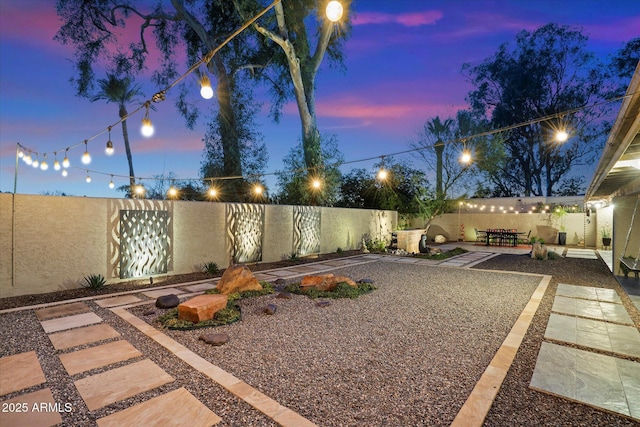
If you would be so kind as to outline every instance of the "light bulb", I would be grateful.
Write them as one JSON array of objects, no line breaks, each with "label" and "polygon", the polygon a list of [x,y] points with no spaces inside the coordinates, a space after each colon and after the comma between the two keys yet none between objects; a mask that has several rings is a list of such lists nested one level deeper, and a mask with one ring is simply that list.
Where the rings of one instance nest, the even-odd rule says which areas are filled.
[{"label": "light bulb", "polygon": [[64,168],[68,168],[70,166],[70,162],[67,155],[67,151],[65,151],[65,156],[63,160],[62,165]]},{"label": "light bulb", "polygon": [[90,183],[91,181],[91,177],[88,175],[87,175],[85,180],[86,180],[87,183]]},{"label": "light bulb", "polygon": [[210,188],[208,193],[210,197],[215,198],[217,196],[217,192],[215,188]]},{"label": "light bulb", "polygon": [[255,185],[254,188],[254,193],[257,195],[261,195],[263,190],[261,186],[259,185]]},{"label": "light bulb", "polygon": [[388,172],[383,168],[381,168],[378,173],[377,175],[378,179],[382,180],[386,180],[388,176]]},{"label": "light bulb", "polygon": [[168,195],[171,197],[175,197],[177,195],[177,191],[175,187],[171,186],[168,191]]},{"label": "light bulb", "polygon": [[337,0],[333,0],[328,3],[325,11],[327,17],[331,22],[335,22],[339,21],[343,14],[343,7],[341,3]]},{"label": "light bulb", "polygon": [[105,153],[108,155],[112,155],[114,152],[113,144],[111,140],[108,140],[106,144]]},{"label": "light bulb", "polygon": [[315,189],[319,189],[321,187],[321,183],[320,180],[316,179],[314,179],[312,183],[313,188]]},{"label": "light bulb", "polygon": [[471,154],[468,150],[464,150],[460,158],[460,162],[464,164],[469,164],[471,161]]},{"label": "light bulb", "polygon": [[112,189],[113,189],[115,185],[114,184],[113,180],[111,180],[109,184],[109,188]]},{"label": "light bulb", "polygon": [[559,142],[566,142],[568,138],[568,134],[566,131],[562,130],[556,133],[556,140]]},{"label": "light bulb", "polygon": [[152,136],[154,132],[154,128],[152,124],[150,118],[146,117],[142,119],[142,121],[141,134],[146,137],[150,137]]},{"label": "light bulb", "polygon": [[27,165],[31,165],[33,161],[30,154],[27,154],[24,158],[24,160]]},{"label": "light bulb", "polygon": [[138,184],[135,188],[135,190],[136,194],[140,195],[144,193],[144,187],[140,184]]},{"label": "light bulb", "polygon": [[201,88],[200,92],[201,96],[205,99],[211,99],[213,96],[213,90],[211,86],[210,80],[206,74],[204,74],[200,79]]},{"label": "light bulb", "polygon": [[88,151],[87,142],[87,140],[85,140],[85,151],[81,159],[82,163],[85,164],[85,165],[90,163],[91,161],[91,157]]},{"label": "light bulb", "polygon": [[18,157],[21,158],[25,157],[24,156],[24,151],[23,153],[22,149],[19,149],[18,153]]},{"label": "light bulb", "polygon": [[41,163],[40,165],[40,169],[44,171],[48,169],[48,163],[46,161],[46,156]]},{"label": "light bulb", "polygon": [[61,169],[61,165],[59,161],[56,159],[54,162],[54,166],[53,166],[56,171],[60,170]]},{"label": "light bulb", "polygon": [[63,169],[62,172],[62,176],[65,177],[69,174],[68,173],[66,169]]},{"label": "light bulb", "polygon": [[39,164],[39,161],[37,156],[35,160],[34,159],[31,165],[35,168],[38,168]]}]

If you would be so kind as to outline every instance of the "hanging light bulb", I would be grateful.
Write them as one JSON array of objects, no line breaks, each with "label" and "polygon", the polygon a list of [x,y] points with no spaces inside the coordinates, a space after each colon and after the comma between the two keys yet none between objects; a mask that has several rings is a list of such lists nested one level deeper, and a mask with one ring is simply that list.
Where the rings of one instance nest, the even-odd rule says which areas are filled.
[{"label": "hanging light bulb", "polygon": [[63,169],[62,172],[62,176],[65,177],[69,174],[68,173],[66,169]]},{"label": "hanging light bulb", "polygon": [[168,194],[170,198],[173,198],[177,196],[177,190],[172,184],[168,191]]},{"label": "hanging light bulb", "polygon": [[48,169],[48,164],[46,160],[46,152],[43,157],[43,161],[40,164],[40,169],[44,171]]},{"label": "hanging light bulb", "polygon": [[111,125],[108,128],[108,140],[106,144],[105,153],[108,155],[112,155],[114,152],[113,144],[110,138]]},{"label": "hanging light bulb", "polygon": [[331,0],[327,5],[325,12],[327,17],[331,22],[335,22],[339,21],[343,14],[343,7],[340,2],[336,0]]},{"label": "hanging light bulb", "polygon": [[[68,168],[70,166],[70,162],[68,158],[68,147],[65,151],[65,156],[63,160],[62,165],[64,168]],[[66,176],[65,174],[64,176]]]},{"label": "hanging light bulb", "polygon": [[87,175],[85,179],[87,183],[90,183],[91,182],[91,178],[87,169]]},{"label": "hanging light bulb", "polygon": [[263,189],[261,185],[259,184],[255,184],[253,190],[253,192],[257,195],[262,195]]},{"label": "hanging light bulb", "polygon": [[20,147],[18,150],[18,158],[22,159],[24,157],[24,153],[22,149]]},{"label": "hanging light bulb", "polygon": [[377,174],[377,178],[382,181],[386,180],[388,177],[388,171],[382,167],[381,167]]},{"label": "hanging light bulb", "polygon": [[555,137],[557,141],[562,143],[567,141],[569,136],[567,132],[564,130],[560,130],[556,132],[556,136]]},{"label": "hanging light bulb", "polygon": [[314,180],[313,178],[312,185],[313,189],[317,190],[321,188],[321,181],[319,179],[315,178]]},{"label": "hanging light bulb", "polygon": [[150,137],[152,136],[154,132],[154,128],[151,121],[149,117],[149,105],[147,101],[146,107],[146,111],[145,116],[142,120],[142,126],[141,131],[142,135],[146,137]]},{"label": "hanging light bulb", "polygon": [[208,191],[208,196],[212,199],[213,199],[217,198],[218,194],[218,190],[216,188],[213,184],[213,181]]},{"label": "hanging light bulb", "polygon": [[111,175],[111,179],[109,183],[109,188],[112,189],[115,187],[113,180],[113,175]]},{"label": "hanging light bulb", "polygon": [[469,150],[465,149],[464,149],[461,155],[460,160],[461,163],[467,165],[471,162],[471,154]]},{"label": "hanging light bulb", "polygon": [[37,153],[36,156],[35,161],[34,159],[31,165],[32,166],[35,168],[38,168],[39,164],[39,158]]},{"label": "hanging light bulb", "polygon": [[211,99],[213,96],[213,91],[210,80],[207,75],[208,74],[204,73],[199,80],[199,82],[201,86],[200,92],[201,96],[205,99]]},{"label": "hanging light bulb", "polygon": [[57,159],[57,152],[54,152],[54,169],[57,171],[61,169],[61,167],[60,163]]},{"label": "hanging light bulb", "polygon": [[31,157],[31,153],[30,152],[26,154],[23,159],[27,165],[31,165],[33,161]]},{"label": "hanging light bulb", "polygon": [[81,159],[82,163],[85,164],[85,165],[90,163],[91,161],[91,157],[88,151],[88,140],[86,140],[84,141],[85,147],[85,151]]},{"label": "hanging light bulb", "polygon": [[135,188],[135,192],[137,196],[141,196],[143,195],[145,191],[143,185],[139,183]]}]

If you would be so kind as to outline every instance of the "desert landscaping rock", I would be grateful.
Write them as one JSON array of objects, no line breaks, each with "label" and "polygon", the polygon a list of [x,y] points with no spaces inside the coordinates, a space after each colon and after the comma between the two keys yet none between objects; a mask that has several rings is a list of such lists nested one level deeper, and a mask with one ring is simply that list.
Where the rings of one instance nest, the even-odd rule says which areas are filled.
[{"label": "desert landscaping rock", "polygon": [[262,290],[262,287],[249,268],[245,265],[240,264],[236,264],[227,268],[217,284],[216,289],[222,294],[228,295],[232,293],[255,290]]},{"label": "desert landscaping rock", "polygon": [[187,320],[195,324],[206,320],[210,320],[214,317],[215,313],[225,308],[227,304],[228,298],[226,295],[214,294],[206,294],[197,296],[178,305],[178,319]]},{"label": "desert landscaping rock", "polygon": [[329,301],[318,301],[317,303],[316,301],[316,306],[319,307],[327,307],[331,305],[331,302]]},{"label": "desert landscaping rock", "polygon": [[351,279],[349,277],[331,274],[323,274],[321,275],[312,275],[304,276],[300,283],[300,289],[304,291],[313,288],[320,291],[334,291],[339,283],[345,283],[350,286],[356,288],[359,286]]},{"label": "desert landscaping rock", "polygon": [[268,315],[272,315],[276,313],[278,307],[274,304],[268,304],[263,310],[264,313]]},{"label": "desert landscaping rock", "polygon": [[175,308],[180,304],[180,300],[178,296],[174,294],[170,294],[168,295],[164,295],[157,298],[155,305],[158,308],[164,309]]},{"label": "desert landscaping rock", "polygon": [[208,344],[215,346],[220,346],[226,344],[229,340],[229,335],[225,333],[207,333],[202,335],[198,338]]},{"label": "desert landscaping rock", "polygon": [[292,299],[293,297],[291,293],[287,292],[280,292],[276,297],[276,298],[281,299]]}]

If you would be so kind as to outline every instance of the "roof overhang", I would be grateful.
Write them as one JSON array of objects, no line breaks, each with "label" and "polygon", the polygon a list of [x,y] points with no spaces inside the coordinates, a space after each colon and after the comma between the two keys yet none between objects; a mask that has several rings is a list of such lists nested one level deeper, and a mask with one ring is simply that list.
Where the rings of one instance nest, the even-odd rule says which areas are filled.
[{"label": "roof overhang", "polygon": [[610,200],[614,197],[640,192],[640,62],[639,62],[629,86],[617,117],[609,136],[591,182],[585,196],[585,202],[600,199]]}]

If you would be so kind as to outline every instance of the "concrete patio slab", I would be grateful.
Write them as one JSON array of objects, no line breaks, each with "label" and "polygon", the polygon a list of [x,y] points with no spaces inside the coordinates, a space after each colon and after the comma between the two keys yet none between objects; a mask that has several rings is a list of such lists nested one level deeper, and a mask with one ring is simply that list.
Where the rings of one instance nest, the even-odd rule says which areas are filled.
[{"label": "concrete patio slab", "polygon": [[172,294],[178,295],[183,293],[185,292],[181,290],[176,288],[165,288],[163,289],[153,290],[142,292],[142,294],[150,298],[156,299],[157,298],[161,296]]},{"label": "concrete patio slab", "polygon": [[162,385],[174,381],[172,377],[150,360],[145,360],[84,378],[74,382],[75,385],[87,406],[92,411]]},{"label": "concrete patio slab", "polygon": [[113,342],[73,352],[60,355],[59,357],[62,363],[69,375],[73,375],[133,358],[143,356],[140,352],[128,342],[123,340],[119,340]]},{"label": "concrete patio slab", "polygon": [[2,374],[0,377],[0,396],[41,384],[45,382],[46,380],[35,351],[30,351],[0,358],[0,371]]},{"label": "concrete patio slab", "polygon": [[35,314],[38,320],[42,321],[58,317],[67,316],[83,313],[90,312],[91,310],[89,306],[84,302],[74,302],[76,303],[58,305],[41,309],[35,310]]},{"label": "concrete patio slab", "polygon": [[102,427],[146,426],[181,427],[185,425],[187,419],[189,427],[209,427],[220,422],[221,418],[203,404],[184,388],[175,390],[97,420],[97,426]]},{"label": "concrete patio slab", "polygon": [[587,300],[562,296],[562,294],[555,297],[552,309],[553,312],[575,316],[586,317],[599,320],[603,320],[630,325],[634,324],[631,318],[625,308],[622,304],[611,303],[602,301],[592,300]]},{"label": "concrete patio slab", "polygon": [[6,401],[2,402],[3,406],[19,405],[20,409],[26,409],[26,411],[0,411],[0,425],[4,427],[36,427],[43,427],[54,426],[62,423],[62,418],[58,410],[72,410],[72,407],[67,408],[56,402],[49,388],[22,395]]},{"label": "concrete patio slab", "polygon": [[55,349],[60,350],[66,349],[121,336],[114,328],[107,324],[99,324],[81,328],[55,333],[48,335]]},{"label": "concrete patio slab", "polygon": [[92,312],[86,313],[48,320],[42,321],[41,324],[46,333],[51,333],[74,328],[102,322],[102,320],[99,316]]},{"label": "concrete patio slab", "polygon": [[199,283],[201,284],[197,284],[183,287],[187,292],[203,292],[207,290],[214,289],[215,289],[216,285],[215,283]]}]

